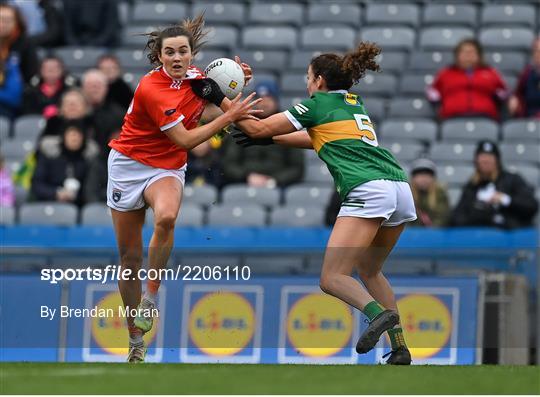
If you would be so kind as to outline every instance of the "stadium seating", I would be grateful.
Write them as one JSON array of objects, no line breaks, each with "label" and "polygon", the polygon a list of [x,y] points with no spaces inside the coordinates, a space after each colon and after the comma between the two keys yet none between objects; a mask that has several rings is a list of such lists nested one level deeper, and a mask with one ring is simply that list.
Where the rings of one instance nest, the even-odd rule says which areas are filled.
[{"label": "stadium seating", "polygon": [[72,204],[53,202],[40,202],[38,203],[26,203],[22,205],[19,211],[19,223],[23,225],[52,225],[71,226],[76,224],[78,212],[76,206]]},{"label": "stadium seating", "polygon": [[473,160],[476,145],[472,143],[458,143],[436,142],[431,146],[430,151],[431,158],[435,159],[441,162],[472,162]]},{"label": "stadium seating", "polygon": [[208,35],[208,43],[206,47],[209,48],[214,49],[218,48],[222,49],[231,50],[237,48],[239,40],[239,34],[238,29],[232,26],[228,25],[226,26],[216,25],[209,28]]},{"label": "stadium seating", "polygon": [[426,87],[427,86],[433,83],[434,77],[433,73],[420,73],[417,72],[413,73],[407,73],[403,74],[400,80],[400,84],[399,91],[401,95],[424,95]]},{"label": "stadium seating", "polygon": [[482,45],[487,49],[511,50],[509,49],[525,51],[529,49],[533,41],[534,35],[533,31],[527,28],[518,27],[514,28],[507,27],[509,28],[485,28],[480,31],[479,38]]},{"label": "stadium seating", "polygon": [[469,141],[476,142],[480,140],[488,140],[497,141],[499,134],[499,127],[497,123],[488,119],[456,119],[444,121],[441,125],[441,136],[443,141]]},{"label": "stadium seating", "polygon": [[403,25],[408,25],[415,28],[418,25],[420,12],[418,6],[414,4],[383,4],[371,3],[367,5],[365,19],[366,23],[370,25],[376,25],[387,26],[392,24]]},{"label": "stadium seating", "polygon": [[184,187],[183,198],[183,203],[196,204],[208,207],[208,206],[216,204],[218,199],[218,193],[216,188],[212,185],[194,186],[189,184]]},{"label": "stadium seating", "polygon": [[252,204],[234,205],[218,205],[210,207],[208,214],[208,224],[218,226],[265,226],[267,216],[266,212],[262,206],[251,203]]},{"label": "stadium seating", "polygon": [[241,205],[253,203],[268,207],[272,207],[278,205],[280,201],[280,195],[278,189],[268,188],[261,188],[249,187],[243,184],[235,184],[224,187],[222,194],[222,201],[224,205]]},{"label": "stadium seating", "polygon": [[262,23],[283,24],[287,24],[296,26],[300,26],[304,19],[304,9],[302,5],[293,3],[272,3],[268,4],[260,3],[254,3],[249,7],[248,16],[248,22],[252,24]]},{"label": "stadium seating", "polygon": [[252,274],[257,275],[282,274],[298,274],[302,273],[303,267],[303,256],[281,255],[249,255],[244,258],[244,265],[249,267]]},{"label": "stadium seating", "polygon": [[219,24],[231,24],[239,26],[245,21],[246,13],[246,6],[240,2],[228,2],[225,4],[222,2],[206,3],[198,2],[193,5],[192,11],[192,15],[198,15],[204,12],[205,21],[208,25]]},{"label": "stadium seating", "polygon": [[242,43],[246,48],[261,49],[293,49],[297,47],[298,38],[298,34],[296,29],[292,27],[287,27],[272,25],[261,26],[257,25],[244,28],[242,34]]},{"label": "stadium seating", "polygon": [[0,117],[0,141],[2,141],[2,142],[10,137],[10,134],[11,124],[9,119],[5,117]]},{"label": "stadium seating", "polygon": [[424,117],[429,118],[434,116],[434,112],[432,107],[424,97],[411,97],[395,98],[390,101],[389,108],[389,116],[394,117]]},{"label": "stadium seating", "polygon": [[134,4],[132,19],[133,22],[140,23],[158,23],[163,24],[168,22],[173,23],[183,19],[187,16],[187,8],[184,4],[180,4],[173,2],[160,2],[156,3],[152,2],[139,2]]},{"label": "stadium seating", "polygon": [[505,122],[502,128],[502,136],[505,141],[525,141],[540,142],[540,121],[530,120],[510,120]]},{"label": "stadium seating", "polygon": [[308,203],[301,205],[288,205],[281,207],[275,207],[272,212],[270,218],[270,224],[274,226],[299,226],[303,227],[312,226],[319,226],[323,224],[324,214],[324,209],[325,205],[322,203],[318,206]]},{"label": "stadium seating", "polygon": [[23,141],[21,140],[35,141],[41,133],[45,125],[45,119],[38,115],[25,115],[27,116],[22,116],[15,120],[13,128],[14,136],[16,140]]},{"label": "stadium seating", "polygon": [[431,143],[437,139],[437,132],[438,128],[436,123],[429,119],[408,119],[390,119],[383,122],[379,128],[379,134],[381,139],[408,142],[412,142],[415,140],[425,143]]},{"label": "stadium seating", "polygon": [[449,51],[416,51],[411,54],[409,61],[409,69],[417,71],[425,71],[436,72],[453,61],[453,54]]},{"label": "stadium seating", "polygon": [[16,213],[15,209],[11,207],[0,207],[0,225],[5,226],[11,225],[15,224],[16,218],[15,220]]},{"label": "stadium seating", "polygon": [[397,90],[397,77],[389,73],[383,74],[369,73],[356,85],[351,88],[351,91],[363,95],[371,96],[370,95],[389,97],[395,94]]},{"label": "stadium seating", "polygon": [[332,27],[327,25],[323,27],[317,25],[313,26],[308,26],[302,29],[300,39],[301,46],[307,49],[330,51],[337,50],[346,50],[354,47],[356,43],[356,31],[352,28],[344,26],[336,26]]},{"label": "stadium seating", "polygon": [[337,3],[331,4],[308,4],[307,15],[307,23],[317,23],[323,25],[331,23],[344,24],[350,25],[355,28],[359,27],[361,20],[362,10],[358,4]]},{"label": "stadium seating", "polygon": [[383,48],[393,50],[399,49],[402,50],[411,50],[414,46],[416,35],[415,31],[411,28],[405,27],[382,28],[382,27],[368,27],[361,30],[360,39],[363,41],[375,42]]},{"label": "stadium seating", "polygon": [[525,4],[487,4],[482,8],[481,19],[481,24],[484,26],[490,26],[513,25],[511,26],[520,25],[532,28],[538,23],[537,15],[533,6]]},{"label": "stadium seating", "polygon": [[474,5],[468,4],[428,4],[425,5],[423,13],[423,26],[444,25],[453,25],[474,28],[477,21],[477,10]]},{"label": "stadium seating", "polygon": [[294,185],[288,188],[285,192],[285,202],[288,206],[295,205],[300,205],[308,203],[317,202],[322,206],[324,206],[329,202],[331,194],[335,191],[332,187],[322,186],[313,186],[306,184],[300,184],[298,185]]},{"label": "stadium seating", "polygon": [[240,50],[236,52],[243,62],[247,63],[255,70],[268,71],[278,73],[286,69],[288,60],[288,55],[286,51],[280,50]]},{"label": "stadium seating", "polygon": [[470,38],[474,37],[474,32],[471,28],[447,26],[449,27],[430,27],[422,29],[420,33],[419,45],[424,50],[443,50],[448,51],[453,49],[458,42],[466,38]]},{"label": "stadium seating", "polygon": [[111,213],[109,208],[106,204],[102,203],[94,203],[88,204],[81,210],[81,225],[98,226],[109,226],[112,224]]}]

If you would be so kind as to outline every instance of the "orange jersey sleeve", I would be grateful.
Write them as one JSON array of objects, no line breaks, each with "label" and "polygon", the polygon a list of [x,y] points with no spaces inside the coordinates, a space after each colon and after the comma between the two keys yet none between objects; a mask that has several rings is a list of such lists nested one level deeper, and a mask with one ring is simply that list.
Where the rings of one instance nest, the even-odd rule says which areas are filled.
[{"label": "orange jersey sleeve", "polygon": [[162,68],[155,69],[142,78],[135,92],[134,97],[127,111],[119,138],[111,141],[109,145],[125,155],[144,164],[157,168],[172,169],[177,169],[186,164],[187,158],[186,150],[175,145],[165,134],[167,130],[182,122],[187,129],[191,129],[196,126],[204,109],[205,101],[195,95],[191,89],[191,79],[205,77],[198,69],[191,67],[186,78],[182,80],[175,80],[169,77]]}]

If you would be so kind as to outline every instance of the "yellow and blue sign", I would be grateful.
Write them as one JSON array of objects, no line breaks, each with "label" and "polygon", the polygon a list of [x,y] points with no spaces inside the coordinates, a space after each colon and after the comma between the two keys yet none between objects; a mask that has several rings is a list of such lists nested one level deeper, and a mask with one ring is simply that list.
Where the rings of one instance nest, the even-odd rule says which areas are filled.
[{"label": "yellow and blue sign", "polygon": [[279,362],[289,362],[293,363],[300,362],[352,362],[356,359],[352,349],[353,335],[356,329],[356,319],[350,307],[340,300],[329,295],[322,293],[318,287],[302,286],[287,286],[282,289],[279,352]]},{"label": "yellow and blue sign", "polygon": [[260,357],[260,339],[262,324],[262,288],[226,285],[214,286],[191,285],[184,288],[181,346],[181,361],[196,362],[256,362]]}]

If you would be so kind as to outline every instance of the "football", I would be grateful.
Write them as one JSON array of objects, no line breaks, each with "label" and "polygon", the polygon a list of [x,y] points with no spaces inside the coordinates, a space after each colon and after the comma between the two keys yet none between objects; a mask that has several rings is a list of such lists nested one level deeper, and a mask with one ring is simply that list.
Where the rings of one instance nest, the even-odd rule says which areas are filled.
[{"label": "football", "polygon": [[240,66],[234,60],[227,58],[220,58],[214,60],[205,68],[204,72],[206,76],[213,79],[219,86],[225,95],[230,99],[232,99],[240,93],[244,87],[244,74]]}]

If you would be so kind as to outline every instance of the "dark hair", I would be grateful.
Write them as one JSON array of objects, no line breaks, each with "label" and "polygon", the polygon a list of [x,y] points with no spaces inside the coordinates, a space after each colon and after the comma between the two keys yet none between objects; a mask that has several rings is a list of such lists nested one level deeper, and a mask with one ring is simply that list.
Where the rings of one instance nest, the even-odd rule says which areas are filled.
[{"label": "dark hair", "polygon": [[144,35],[148,36],[148,40],[145,49],[148,48],[150,51],[147,56],[152,65],[160,65],[159,56],[161,51],[163,40],[166,38],[181,36],[187,37],[192,54],[196,55],[205,43],[204,38],[207,35],[208,31],[204,29],[204,14],[200,14],[193,19],[186,19],[180,24],[173,25],[164,29],[151,32]]},{"label": "dark hair", "polygon": [[17,27],[19,30],[19,35],[22,36],[26,35],[27,31],[27,28],[26,23],[22,14],[18,7],[12,5],[7,3],[1,3],[0,1],[0,8],[8,8],[13,10],[14,12]]},{"label": "dark hair", "polygon": [[313,58],[310,64],[314,77],[321,76],[325,79],[328,89],[332,90],[343,89],[348,89],[359,81],[365,74],[367,70],[379,71],[380,67],[375,60],[376,56],[380,54],[381,50],[376,44],[368,42],[361,42],[355,50],[347,52],[344,56],[333,54],[323,54]]},{"label": "dark hair", "polygon": [[469,45],[473,46],[476,50],[480,58],[479,63],[480,66],[484,66],[484,63],[483,48],[479,41],[473,38],[467,38],[462,40],[458,43],[454,49],[454,62],[457,63],[457,59],[458,55],[461,50],[465,45]]}]

